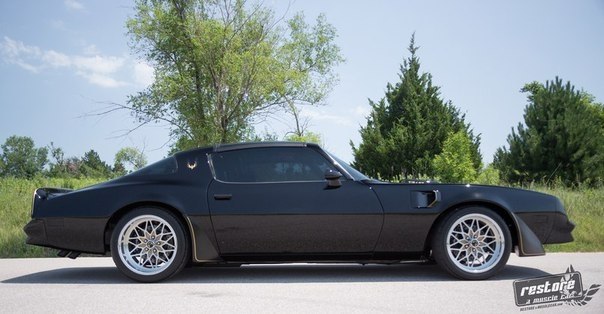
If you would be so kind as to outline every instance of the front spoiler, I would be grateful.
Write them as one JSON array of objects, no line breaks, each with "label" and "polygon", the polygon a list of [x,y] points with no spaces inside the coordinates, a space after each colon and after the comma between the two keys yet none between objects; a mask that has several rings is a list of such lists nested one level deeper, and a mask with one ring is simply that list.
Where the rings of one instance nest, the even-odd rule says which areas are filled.
[{"label": "front spoiler", "polygon": [[520,256],[534,256],[545,255],[543,244],[565,243],[573,241],[572,231],[575,227],[574,223],[568,219],[566,215],[558,213],[544,215],[537,213],[522,213],[524,214],[514,215],[518,232],[518,247],[517,254]]}]

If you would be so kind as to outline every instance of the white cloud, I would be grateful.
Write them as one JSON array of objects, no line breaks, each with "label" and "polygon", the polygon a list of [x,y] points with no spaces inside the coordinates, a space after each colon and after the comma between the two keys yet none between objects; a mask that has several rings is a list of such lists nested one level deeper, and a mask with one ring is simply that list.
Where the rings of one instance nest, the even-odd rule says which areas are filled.
[{"label": "white cloud", "polygon": [[34,73],[38,73],[40,69],[36,66],[31,63],[31,59],[39,58],[41,56],[41,52],[38,47],[25,45],[23,42],[17,41],[5,36],[4,41],[0,43],[0,53],[4,61],[8,63],[17,65],[29,71]]},{"label": "white cloud", "polygon": [[154,68],[145,62],[140,61],[135,63],[133,69],[133,77],[136,84],[143,86],[148,86],[152,84],[154,80]]},{"label": "white cloud", "polygon": [[311,121],[315,120],[322,121],[327,121],[327,122],[342,126],[350,126],[354,125],[352,121],[348,116],[344,114],[340,115],[336,115],[327,113],[317,108],[305,108],[301,113],[302,116],[310,118]]},{"label": "white cloud", "polygon": [[122,67],[124,63],[124,58],[122,58],[111,56],[105,57],[97,55],[90,57],[76,56],[72,57],[72,61],[74,66],[81,70],[88,72],[107,74],[114,73]]},{"label": "white cloud", "polygon": [[57,52],[53,50],[48,50],[50,51],[45,51],[42,56],[42,61],[50,66],[55,68],[62,67],[66,67],[71,65],[71,61],[69,57],[67,55]]},{"label": "white cloud", "polygon": [[65,0],[64,3],[64,4],[68,9],[73,10],[82,10],[84,9],[84,5],[81,3],[75,0]]},{"label": "white cloud", "polygon": [[34,73],[38,73],[49,68],[61,68],[74,70],[76,74],[86,79],[89,83],[103,87],[117,87],[126,85],[128,84],[113,77],[117,72],[123,68],[126,59],[121,57],[97,55],[91,56],[69,55],[53,50],[43,50],[38,47],[27,45],[20,41],[14,40],[5,36],[3,42],[0,42],[0,56],[5,62],[19,66],[24,69]]},{"label": "white cloud", "polygon": [[85,45],[83,49],[84,54],[87,55],[96,55],[100,54],[100,52],[96,46],[97,45],[91,44],[89,45]]},{"label": "white cloud", "polygon": [[77,74],[87,79],[91,83],[102,87],[111,88],[123,86],[128,84],[126,82],[120,81],[106,75],[100,74],[101,73],[90,72],[78,71]]}]

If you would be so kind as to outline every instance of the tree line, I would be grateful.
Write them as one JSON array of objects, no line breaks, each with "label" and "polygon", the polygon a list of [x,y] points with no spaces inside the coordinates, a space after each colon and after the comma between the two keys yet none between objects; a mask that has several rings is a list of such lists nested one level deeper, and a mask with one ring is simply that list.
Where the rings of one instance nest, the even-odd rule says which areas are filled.
[{"label": "tree line", "polygon": [[[334,68],[344,60],[336,43],[337,31],[322,14],[310,25],[301,12],[291,18],[279,17],[269,7],[240,0],[183,0],[159,1],[137,0],[134,7],[135,14],[125,22],[133,51],[154,68],[154,81],[149,87],[129,97],[127,103],[110,106],[103,114],[124,110],[133,115],[138,123],[133,130],[147,123],[161,122],[170,126],[172,152],[217,143],[279,139],[275,134],[257,135],[253,125],[271,118],[289,116],[291,130],[283,139],[320,142],[320,135],[307,130],[308,122],[300,120],[303,107],[321,105],[338,79]],[[422,71],[414,34],[408,48],[409,56],[402,61],[398,82],[387,84],[384,96],[378,100],[368,100],[372,110],[360,132],[360,143],[350,143],[354,158],[353,165],[372,177],[395,181],[434,178],[443,182],[470,182],[522,184],[532,182],[558,182],[568,185],[602,185],[604,174],[604,106],[588,93],[557,77],[550,81],[528,83],[520,90],[527,95],[524,120],[512,129],[506,144],[497,150],[492,165],[483,165],[480,150],[480,139],[457,107],[442,96],[430,73]],[[53,160],[46,171],[72,175],[92,175],[124,172],[116,162],[112,167],[102,162],[92,149],[81,158],[64,159],[61,152],[49,147]],[[3,175],[19,173],[30,176],[43,168],[47,161],[48,148],[35,148],[31,142],[21,139],[28,148],[20,157],[11,153],[17,145],[6,142],[0,165]],[[15,167],[15,159],[24,166]]]},{"label": "tree line", "polygon": [[144,153],[133,147],[123,147],[115,155],[114,161],[112,166],[103,161],[95,150],[91,149],[80,157],[66,157],[62,148],[56,147],[53,143],[44,147],[36,147],[32,137],[12,135],[1,145],[0,158],[0,177],[30,178],[41,176],[57,178],[95,178],[104,179],[118,177],[140,168],[148,164]]},{"label": "tree line", "polygon": [[394,84],[387,83],[385,96],[378,101],[369,101],[372,109],[365,126],[360,128],[361,140],[358,146],[351,142],[354,158],[354,166],[374,177],[389,180],[405,180],[423,178],[433,178],[445,182],[468,182],[521,184],[534,183],[561,183],[567,186],[601,186],[604,182],[604,106],[586,91],[578,90],[569,82],[565,82],[558,77],[544,83],[532,82],[525,85],[520,91],[527,94],[527,103],[524,115],[524,123],[520,122],[507,138],[507,145],[496,150],[493,163],[484,167],[481,162],[479,135],[474,135],[463,114],[449,101],[445,101],[440,95],[439,88],[433,84],[431,73],[421,72],[416,46],[412,35],[409,47],[410,56],[402,62],[399,77],[400,81]]}]

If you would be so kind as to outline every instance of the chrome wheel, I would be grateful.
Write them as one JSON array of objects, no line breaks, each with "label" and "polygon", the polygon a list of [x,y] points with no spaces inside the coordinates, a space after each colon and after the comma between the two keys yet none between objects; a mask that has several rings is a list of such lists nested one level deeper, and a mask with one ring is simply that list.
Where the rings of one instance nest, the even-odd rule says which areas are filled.
[{"label": "chrome wheel", "polygon": [[466,272],[475,273],[482,273],[490,270],[497,265],[504,255],[505,247],[506,247],[504,234],[500,226],[491,218],[485,215],[476,213],[472,213],[463,216],[456,220],[451,226],[448,231],[446,239],[447,252],[450,259],[456,267]]},{"label": "chrome wheel", "polygon": [[173,227],[167,221],[160,217],[153,215],[142,215],[133,218],[124,225],[118,235],[119,236],[117,245],[119,257],[123,264],[131,271],[140,275],[154,275],[163,272],[172,264],[176,257],[178,245],[178,241]]}]

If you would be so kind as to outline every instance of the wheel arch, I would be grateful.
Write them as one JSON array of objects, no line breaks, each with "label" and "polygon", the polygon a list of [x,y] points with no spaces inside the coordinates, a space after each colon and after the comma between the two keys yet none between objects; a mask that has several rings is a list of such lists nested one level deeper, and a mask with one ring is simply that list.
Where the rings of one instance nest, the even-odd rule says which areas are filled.
[{"label": "wheel arch", "polygon": [[487,201],[480,200],[478,201],[471,201],[458,203],[450,206],[439,214],[432,225],[425,241],[424,248],[424,252],[425,256],[430,258],[431,244],[435,231],[445,218],[455,211],[465,208],[476,206],[488,208],[493,211],[503,219],[507,226],[512,239],[512,249],[519,245],[519,228],[512,213],[504,207],[499,204]]},{"label": "wheel arch", "polygon": [[[110,245],[112,233],[119,220],[132,210],[143,207],[153,207],[162,209],[172,214],[182,225],[186,237],[190,239],[189,244],[192,248],[193,244],[192,233],[190,229],[190,226],[184,213],[173,206],[162,202],[150,201],[143,201],[129,204],[119,209],[113,213],[106,224],[104,232],[104,244],[106,252],[110,252]],[[189,252],[193,254],[191,249]]]}]

